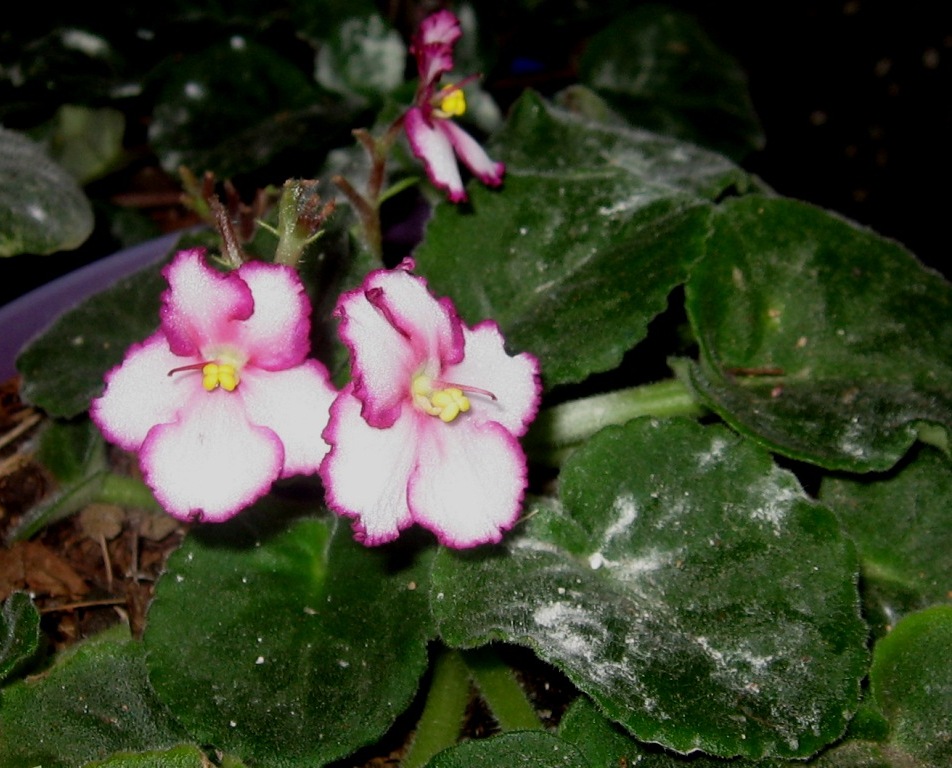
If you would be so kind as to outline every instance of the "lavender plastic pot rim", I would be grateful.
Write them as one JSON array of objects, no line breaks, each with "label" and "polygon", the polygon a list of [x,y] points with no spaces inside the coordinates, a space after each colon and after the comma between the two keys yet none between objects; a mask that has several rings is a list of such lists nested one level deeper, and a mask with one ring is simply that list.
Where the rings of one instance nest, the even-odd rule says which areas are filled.
[{"label": "lavender plastic pot rim", "polygon": [[183,232],[174,232],[115,253],[66,274],[20,297],[0,308],[0,381],[6,381],[16,375],[15,361],[20,351],[28,342],[48,328],[58,317],[87,298],[107,288],[120,279],[159,261],[171,251]]}]

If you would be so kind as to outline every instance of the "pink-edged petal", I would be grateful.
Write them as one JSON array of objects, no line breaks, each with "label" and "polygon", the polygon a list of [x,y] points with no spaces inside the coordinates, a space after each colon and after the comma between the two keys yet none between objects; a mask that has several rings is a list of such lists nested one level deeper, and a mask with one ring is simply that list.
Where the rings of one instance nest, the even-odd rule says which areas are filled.
[{"label": "pink-edged petal", "polygon": [[418,461],[408,489],[409,503],[414,520],[434,532],[444,545],[460,548],[497,542],[516,521],[521,509],[527,476],[525,456],[517,440],[499,424],[491,423],[481,425],[461,420],[446,425],[434,418],[417,446]]},{"label": "pink-edged petal", "polygon": [[279,476],[284,460],[282,443],[272,430],[250,424],[246,418],[241,398],[217,388],[214,392],[197,391],[178,423],[158,425],[151,430],[139,454],[144,478],[168,513],[180,519],[219,522],[231,517],[268,492],[273,482]]},{"label": "pink-edged petal", "polygon": [[364,405],[363,416],[373,427],[387,427],[397,419],[408,400],[413,376],[424,371],[436,376],[443,360],[455,361],[461,357],[463,348],[462,325],[450,302],[432,297],[423,278],[412,275],[404,269],[372,271],[359,289],[343,294],[336,312],[341,319],[340,336],[350,351],[355,395]]},{"label": "pink-edged petal", "polygon": [[451,11],[444,9],[431,14],[424,18],[420,25],[417,40],[424,45],[438,45],[451,46],[455,44],[461,36],[462,32],[459,20]]},{"label": "pink-edged petal", "polygon": [[309,351],[310,303],[297,271],[290,267],[257,261],[252,261],[240,267],[236,273],[250,288],[254,303],[254,313],[238,325],[236,342],[248,358],[248,364],[269,370],[278,370],[296,365],[305,359]]},{"label": "pink-edged petal", "polygon": [[361,403],[352,394],[349,385],[337,399],[331,409],[331,418],[323,437],[332,446],[320,467],[320,475],[325,487],[328,506],[338,513],[353,518],[357,538],[367,545],[381,544],[396,538],[400,531],[412,523],[407,501],[407,484],[414,463],[416,418],[412,416],[402,418],[386,429],[371,428],[361,415]]},{"label": "pink-edged petal", "polygon": [[315,473],[328,450],[328,445],[321,439],[321,434],[328,424],[330,408],[337,394],[329,382],[327,371],[322,364],[314,360],[309,360],[299,366],[278,372],[248,370],[234,394],[240,394],[248,421],[255,425],[264,426],[276,433],[284,447],[284,464],[281,477]]},{"label": "pink-edged petal", "polygon": [[467,393],[472,407],[466,418],[480,423],[496,421],[517,437],[523,435],[537,413],[541,396],[538,359],[526,353],[510,356],[505,352],[505,341],[496,323],[492,321],[485,321],[470,329],[464,327],[465,343],[465,358],[458,364],[444,368],[441,379],[453,384],[487,390],[496,396],[495,400],[478,392]]},{"label": "pink-edged petal", "polygon": [[197,362],[195,358],[183,358],[172,353],[163,333],[157,332],[141,343],[130,346],[122,363],[105,374],[106,387],[104,393],[91,403],[90,416],[108,440],[126,450],[137,451],[154,425],[175,421],[189,397],[198,375],[198,387],[201,388],[201,373],[197,371],[168,375],[173,368]]},{"label": "pink-edged petal", "polygon": [[454,14],[446,10],[442,10],[427,17],[423,20],[411,44],[411,52],[416,58],[419,76],[424,86],[429,86],[443,74],[453,69],[453,47],[463,33],[458,20]]},{"label": "pink-edged petal", "polygon": [[437,126],[446,136],[459,158],[480,181],[489,186],[499,186],[502,182],[505,168],[502,162],[493,161],[478,142],[469,134],[451,120],[445,119],[437,121]]},{"label": "pink-edged petal", "polygon": [[223,275],[206,264],[202,248],[178,252],[174,260],[162,271],[169,283],[169,288],[163,293],[160,314],[163,329],[173,352],[180,355],[195,355],[210,346],[233,343],[235,334],[234,321],[249,318],[254,310],[254,302],[249,286],[234,273]]},{"label": "pink-edged petal", "polygon": [[[406,112],[404,125],[411,148],[415,156],[422,160],[429,179],[435,186],[445,191],[452,202],[459,203],[467,199],[451,141],[447,133],[429,122],[421,109],[414,107]],[[446,123],[451,121],[437,119],[437,123]]]},{"label": "pink-edged petal", "polygon": [[417,46],[413,50],[417,63],[418,73],[420,79],[419,98],[418,104],[428,99],[432,94],[434,86],[442,75],[452,70],[454,66],[453,52],[451,47],[440,45]]}]

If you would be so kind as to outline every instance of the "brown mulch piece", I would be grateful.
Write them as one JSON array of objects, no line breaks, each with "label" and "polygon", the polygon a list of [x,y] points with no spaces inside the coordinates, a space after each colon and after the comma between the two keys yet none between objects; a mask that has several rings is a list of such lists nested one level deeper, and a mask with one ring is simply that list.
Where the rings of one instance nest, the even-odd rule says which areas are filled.
[{"label": "brown mulch piece", "polygon": [[169,554],[179,545],[186,527],[165,515],[95,505],[50,526],[30,541],[6,542],[7,533],[28,510],[57,488],[55,481],[35,459],[32,440],[46,417],[20,400],[18,378],[0,384],[0,541],[0,602],[14,591],[28,591],[43,617],[43,628],[58,650],[121,621],[129,625],[134,636],[141,636],[155,583]]}]

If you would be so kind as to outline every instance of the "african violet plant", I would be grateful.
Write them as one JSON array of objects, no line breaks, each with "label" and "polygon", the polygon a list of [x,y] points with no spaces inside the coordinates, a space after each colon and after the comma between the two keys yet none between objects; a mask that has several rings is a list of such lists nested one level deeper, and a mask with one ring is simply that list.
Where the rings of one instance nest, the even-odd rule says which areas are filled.
[{"label": "african violet plant", "polygon": [[[312,183],[291,181],[260,238],[242,245],[224,223],[219,254],[193,244],[73,310],[19,356],[25,395],[55,419],[44,439],[78,456],[61,492],[20,527],[21,535],[96,498],[161,507],[191,524],[158,584],[143,638],[119,626],[79,645],[30,678],[22,675],[38,654],[38,616],[27,595],[15,593],[3,606],[1,766],[350,766],[388,734],[413,733],[399,760],[407,768],[685,766],[945,766],[952,757],[952,563],[948,517],[952,480],[947,434],[952,421],[952,286],[898,245],[825,210],[775,194],[718,151],[630,124],[625,103],[625,23],[594,40],[581,67],[585,82],[551,99],[526,91],[483,149],[454,119],[466,118],[465,80],[450,79],[460,28],[446,10],[424,20],[409,48],[419,67],[417,95],[397,117],[355,134],[366,161],[363,175],[330,172],[320,191],[342,190],[336,210],[321,206]],[[445,200],[435,205],[421,243],[396,264],[382,261],[380,207],[392,190],[414,182],[400,175],[403,138]],[[555,726],[543,718],[509,666],[517,646],[572,683],[574,694]],[[500,726],[497,735],[457,743],[472,684]],[[101,432],[110,441],[137,456],[144,482],[114,473],[103,461]],[[684,21],[662,14],[664,34],[696,34]],[[465,188],[454,156],[476,176]]]}]

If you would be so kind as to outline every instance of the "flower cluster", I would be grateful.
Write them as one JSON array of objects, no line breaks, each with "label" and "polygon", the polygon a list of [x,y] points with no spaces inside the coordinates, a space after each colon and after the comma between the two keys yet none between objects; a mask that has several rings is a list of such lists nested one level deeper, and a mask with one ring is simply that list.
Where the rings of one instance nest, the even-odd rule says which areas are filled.
[{"label": "flower cluster", "polygon": [[435,299],[407,260],[399,269],[373,271],[359,288],[343,295],[337,308],[343,340],[351,352],[353,380],[338,394],[329,383],[326,368],[308,356],[310,307],[297,274],[286,266],[252,262],[225,276],[207,265],[200,250],[181,251],[164,272],[170,286],[163,296],[160,330],[128,351],[123,362],[107,374],[105,393],[93,402],[91,416],[109,440],[139,455],[144,478],[168,513],[185,520],[226,520],[267,492],[278,477],[321,472],[330,508],[354,519],[359,538],[369,545],[389,541],[414,521],[434,531],[442,542],[459,548],[497,540],[516,520],[526,482],[525,457],[518,442],[537,410],[540,389],[537,364],[530,355],[507,356],[498,327],[489,322],[466,328],[450,301]]},{"label": "flower cluster", "polygon": [[373,271],[359,288],[341,296],[336,312],[341,321],[340,334],[351,352],[352,380],[335,401],[324,437],[332,447],[320,468],[332,509],[355,518],[359,537],[370,545],[394,539],[401,529],[415,522],[435,532],[442,543],[460,548],[497,540],[516,521],[526,483],[526,462],[518,440],[536,414],[540,393],[537,360],[524,353],[511,358],[504,350],[504,339],[495,323],[484,322],[471,329],[463,324],[450,301],[434,299],[422,278],[411,274],[413,262],[407,259],[398,269]]},{"label": "flower cluster", "polygon": [[498,186],[502,183],[504,164],[492,160],[476,140],[454,122],[452,118],[463,115],[467,109],[463,89],[464,82],[439,86],[440,77],[454,69],[453,47],[462,34],[459,21],[450,11],[443,10],[433,14],[423,20],[410,48],[416,60],[420,79],[413,105],[404,116],[404,125],[413,153],[423,162],[430,181],[448,194],[450,201],[463,203],[467,198],[454,153],[479,180],[490,186]]},{"label": "flower cluster", "polygon": [[328,447],[313,436],[325,427],[327,411],[336,393],[322,364],[309,358],[310,305],[297,273],[292,268],[252,261],[225,276],[206,264],[201,249],[181,251],[163,272],[170,286],[162,296],[160,329],[128,351],[122,364],[107,374],[105,393],[94,401],[89,414],[108,440],[139,455],[143,476],[166,511],[183,520],[222,521],[264,495],[276,479],[315,471]]},{"label": "flower cluster", "polygon": [[[526,354],[508,356],[500,330],[492,321],[466,327],[448,299],[435,299],[407,259],[397,269],[372,271],[360,287],[339,297],[340,336],[350,352],[352,378],[340,393],[335,390],[322,363],[309,359],[310,305],[297,272],[278,263],[246,262],[227,275],[207,265],[201,249],[180,252],[164,271],[169,287],[162,297],[161,326],[151,337],[129,349],[123,362],[107,374],[105,391],[92,405],[91,416],[108,440],[138,454],[144,478],[168,513],[183,520],[216,521],[227,519],[268,492],[274,481],[296,474],[319,474],[325,485],[328,507],[353,520],[357,536],[368,545],[390,541],[413,522],[432,530],[441,542],[458,548],[496,541],[517,519],[526,483],[526,458],[518,442],[539,408],[540,388],[537,360]],[[425,19],[411,46],[420,72],[420,87],[403,121],[413,150],[424,160],[430,179],[456,202],[466,199],[453,152],[486,184],[499,185],[503,171],[451,118],[466,111],[461,84],[438,87],[439,79],[453,67],[453,46],[462,33],[456,16],[444,10]]]}]

